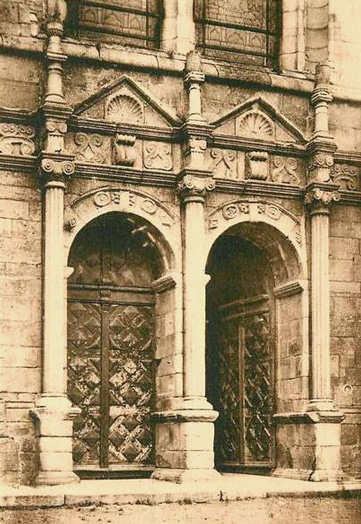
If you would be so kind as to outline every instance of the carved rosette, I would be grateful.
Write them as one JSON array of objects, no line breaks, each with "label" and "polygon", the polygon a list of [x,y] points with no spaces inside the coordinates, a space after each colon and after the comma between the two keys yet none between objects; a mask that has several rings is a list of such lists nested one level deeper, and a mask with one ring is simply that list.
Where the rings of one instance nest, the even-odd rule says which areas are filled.
[{"label": "carved rosette", "polygon": [[41,161],[41,172],[45,185],[51,182],[59,182],[65,185],[66,182],[69,178],[75,171],[75,165],[73,161],[67,160],[61,160],[49,158],[43,158]]},{"label": "carved rosette", "polygon": [[198,197],[203,199],[206,196],[207,192],[212,191],[215,187],[215,181],[211,178],[202,178],[191,175],[185,175],[182,180],[178,184],[178,193],[181,199],[185,199],[189,197]]},{"label": "carved rosette", "polygon": [[341,197],[339,192],[333,188],[327,188],[327,186],[320,187],[315,187],[307,188],[304,200],[305,205],[308,206],[311,214],[329,214],[329,209],[332,203],[340,201]]},{"label": "carved rosette", "polygon": [[330,181],[331,177],[331,170],[334,164],[334,159],[332,153],[323,151],[321,152],[316,152],[310,159],[308,163],[308,171],[309,181],[325,183]]}]

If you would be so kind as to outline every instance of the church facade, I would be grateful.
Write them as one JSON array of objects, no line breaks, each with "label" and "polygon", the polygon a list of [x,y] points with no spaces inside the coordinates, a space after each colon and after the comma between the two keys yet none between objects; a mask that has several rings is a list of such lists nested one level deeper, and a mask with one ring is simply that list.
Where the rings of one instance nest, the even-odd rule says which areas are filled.
[{"label": "church facade", "polygon": [[247,472],[319,481],[361,477],[361,166],[361,33],[354,22],[361,17],[357,1],[281,0],[5,0],[0,9],[0,177],[0,268],[1,324],[0,347],[0,479],[6,484],[63,484],[85,478],[147,477],[176,482],[216,480],[222,472]]}]

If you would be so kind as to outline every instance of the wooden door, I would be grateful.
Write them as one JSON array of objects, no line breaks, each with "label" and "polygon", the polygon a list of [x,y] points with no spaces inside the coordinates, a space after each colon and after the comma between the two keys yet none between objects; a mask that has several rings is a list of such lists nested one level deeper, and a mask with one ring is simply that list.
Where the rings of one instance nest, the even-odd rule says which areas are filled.
[{"label": "wooden door", "polygon": [[80,469],[138,470],[145,469],[153,464],[153,428],[151,419],[154,397],[154,300],[151,283],[155,276],[149,255],[133,234],[131,224],[109,218],[99,219],[82,233],[71,253],[70,264],[75,269],[68,286],[68,393],[72,402],[81,409],[81,414],[74,420],[74,433],[73,456],[75,465]]},{"label": "wooden door", "polygon": [[215,386],[212,393],[213,401],[220,414],[216,426],[216,462],[219,467],[233,469],[247,466],[268,467],[272,466],[272,449],[273,445],[272,420],[274,398],[273,375],[273,356],[269,306],[267,297],[257,297],[256,299],[244,300],[220,306],[217,316],[217,342],[213,352],[215,368],[212,373]]}]

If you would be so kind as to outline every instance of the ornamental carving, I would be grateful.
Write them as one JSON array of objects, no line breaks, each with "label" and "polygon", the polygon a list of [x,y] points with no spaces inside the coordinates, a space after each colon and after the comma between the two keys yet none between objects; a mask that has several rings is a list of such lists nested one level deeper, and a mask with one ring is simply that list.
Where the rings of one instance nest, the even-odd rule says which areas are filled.
[{"label": "ornamental carving", "polygon": [[310,180],[320,182],[322,183],[330,181],[330,173],[334,163],[333,155],[328,152],[319,152],[312,156],[308,163],[308,168]]},{"label": "ornamental carving", "polygon": [[99,209],[109,207],[113,209],[125,209],[130,212],[141,211],[147,215],[151,216],[154,215],[161,225],[168,227],[172,226],[174,221],[172,216],[154,199],[146,195],[141,194],[138,192],[125,191],[117,189],[110,189],[106,188],[95,192],[92,196],[92,200],[95,207]]},{"label": "ornamental carving", "polygon": [[114,122],[124,122],[132,124],[139,124],[143,123],[143,108],[139,101],[135,98],[126,94],[121,94],[112,98],[108,103],[105,112],[105,118]]},{"label": "ornamental carving", "polygon": [[245,202],[243,203],[234,203],[224,206],[222,210],[223,217],[227,220],[229,220],[239,215],[240,214],[249,214],[249,204]]},{"label": "ornamental carving", "polygon": [[146,169],[163,170],[170,171],[172,168],[172,152],[171,145],[169,144],[158,142],[145,142],[143,150],[143,164]]},{"label": "ornamental carving", "polygon": [[269,172],[269,158],[268,153],[264,152],[251,152],[246,154],[246,178],[258,180],[267,180]]},{"label": "ornamental carving", "polygon": [[97,134],[88,135],[80,132],[75,134],[74,138],[74,142],[77,147],[76,152],[76,159],[82,161],[87,162],[92,162],[102,164],[105,162],[105,156],[102,150],[104,140],[102,136]]},{"label": "ornamental carving", "polygon": [[359,177],[360,173],[358,168],[354,166],[347,164],[334,164],[331,171],[331,178],[334,184],[339,184],[341,189],[352,191],[358,190],[359,182]]},{"label": "ornamental carving", "polygon": [[274,138],[274,125],[271,120],[267,117],[261,112],[257,110],[252,110],[247,113],[239,119],[238,124],[238,133],[243,136],[250,138],[259,139],[270,140]]},{"label": "ornamental carving", "polygon": [[272,159],[272,173],[271,178],[273,182],[283,184],[300,185],[300,178],[297,173],[297,171],[300,167],[298,160],[294,158],[290,158],[278,156],[274,156]]},{"label": "ornamental carving", "polygon": [[339,191],[328,190],[325,188],[315,187],[311,187],[306,193],[304,199],[305,204],[309,206],[313,206],[315,208],[323,208],[327,207],[334,202],[340,201],[341,197]]},{"label": "ornamental carving", "polygon": [[208,229],[211,234],[217,235],[216,229],[220,229],[224,231],[231,225],[238,222],[265,222],[271,224],[284,234],[286,237],[291,238],[296,246],[302,246],[302,233],[301,224],[294,215],[287,210],[272,202],[251,200],[244,200],[243,199],[229,202],[221,206],[210,214],[207,219]]},{"label": "ornamental carving", "polygon": [[215,177],[226,179],[238,179],[239,177],[237,171],[237,155],[236,151],[225,149],[211,149],[210,154],[211,162],[210,169],[213,173]]},{"label": "ornamental carving", "polygon": [[136,158],[136,154],[133,147],[135,143],[136,137],[131,135],[120,134],[116,134],[113,144],[113,164],[124,166],[133,166]]},{"label": "ornamental carving", "polygon": [[181,197],[194,196],[200,196],[204,197],[208,191],[212,191],[215,187],[215,181],[211,178],[205,178],[195,177],[191,175],[185,175],[182,180],[178,184],[178,192]]},{"label": "ornamental carving", "polygon": [[43,158],[41,161],[41,170],[46,182],[51,182],[53,181],[65,183],[66,180],[73,174],[75,170],[75,166],[73,161],[67,160],[61,160],[50,158]]},{"label": "ornamental carving", "polygon": [[282,213],[281,209],[277,206],[272,204],[259,203],[257,206],[259,215],[260,214],[264,214],[270,218],[274,220],[279,220],[282,214]]},{"label": "ornamental carving", "polygon": [[33,140],[35,133],[35,129],[31,126],[21,124],[3,123],[0,126],[0,153],[10,155],[24,156],[33,155],[35,151],[35,144]]}]

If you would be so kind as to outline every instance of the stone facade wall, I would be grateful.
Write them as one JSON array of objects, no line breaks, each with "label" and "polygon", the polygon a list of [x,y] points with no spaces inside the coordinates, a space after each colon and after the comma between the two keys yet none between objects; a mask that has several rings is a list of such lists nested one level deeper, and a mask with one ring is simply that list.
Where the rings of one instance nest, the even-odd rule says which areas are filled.
[{"label": "stone facade wall", "polygon": [[361,467],[360,442],[361,380],[361,355],[359,342],[361,333],[360,303],[361,297],[360,285],[361,281],[360,266],[360,236],[358,224],[361,217],[359,207],[351,207],[337,206],[331,216],[330,271],[331,295],[331,368],[334,396],[337,404],[345,413],[346,417],[342,425],[342,456],[344,472],[357,476]]},{"label": "stone facade wall", "polygon": [[41,193],[33,173],[26,172],[2,171],[1,178],[1,301],[1,393],[5,406],[5,422],[2,434],[6,436],[1,445],[1,468],[12,481],[24,483],[33,481],[37,468],[34,427],[28,412],[41,388],[41,276]]},{"label": "stone facade wall", "polygon": [[[359,81],[357,62],[360,42],[352,21],[357,18],[359,7],[351,1],[345,5],[317,0],[305,2],[284,2],[283,76],[269,70],[235,67],[207,58],[201,63],[207,77],[202,85],[202,118],[199,132],[208,144],[189,144],[186,131],[179,131],[188,117],[190,100],[184,81],[185,54],[180,42],[173,56],[165,52],[122,48],[118,41],[112,49],[67,38],[64,47],[71,57],[63,64],[63,94],[67,105],[75,111],[65,136],[65,153],[74,156],[76,170],[65,185],[64,267],[70,243],[83,225],[107,210],[140,215],[162,233],[156,238],[169,261],[162,280],[156,283],[156,321],[157,411],[176,410],[184,394],[184,310],[183,297],[185,217],[177,187],[182,169],[202,171],[191,155],[204,155],[203,170],[207,177],[215,176],[216,188],[205,197],[205,261],[216,237],[234,225],[269,258],[274,278],[275,314],[276,405],[278,413],[304,413],[311,398],[310,343],[311,219],[302,202],[309,174],[307,143],[314,133],[315,115],[310,103],[314,82],[313,72],[317,63],[333,57],[337,70],[332,82],[356,86]],[[4,2],[0,8],[0,28],[2,51],[0,60],[0,148],[0,295],[1,299],[0,406],[0,474],[10,483],[33,483],[39,466],[34,422],[29,413],[42,392],[42,221],[42,195],[37,156],[45,147],[44,113],[38,112],[46,94],[45,35],[43,30],[44,6],[42,1]],[[329,104],[329,129],[337,147],[329,179],[341,193],[341,203],[334,204],[330,212],[331,370],[333,401],[347,415],[341,426],[341,456],[343,471],[352,478],[360,475],[361,466],[361,307],[360,195],[361,185],[361,120],[360,93],[350,100],[336,92]],[[212,421],[203,431],[178,417],[176,424],[163,419],[157,429],[158,467],[202,469],[212,462]],[[303,419],[280,424],[277,436],[278,467],[311,472],[318,436],[316,425]],[[124,96],[136,113],[127,113],[117,122],[109,118],[110,100]],[[96,207],[94,197],[95,193],[114,191],[118,196]],[[246,126],[249,113],[265,131],[263,135]],[[332,428],[325,455],[334,451],[338,431]],[[136,195],[138,208],[131,198],[120,208],[121,194]],[[120,150],[116,149],[116,135],[131,135],[120,139]],[[304,25],[300,30],[300,11],[302,4]],[[330,41],[330,29],[340,28]]]}]

